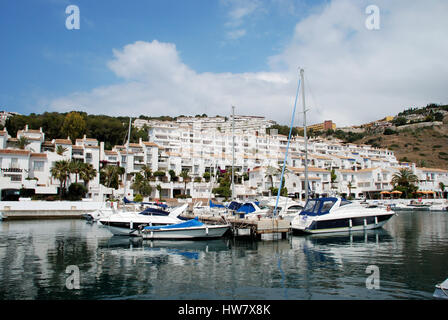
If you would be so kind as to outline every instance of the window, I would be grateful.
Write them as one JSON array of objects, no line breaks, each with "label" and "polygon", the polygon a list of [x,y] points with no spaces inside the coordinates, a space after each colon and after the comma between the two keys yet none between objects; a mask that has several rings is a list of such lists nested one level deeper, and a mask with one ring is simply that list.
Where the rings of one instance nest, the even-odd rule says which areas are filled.
[{"label": "window", "polygon": [[335,202],[336,201],[324,201],[321,209],[321,214],[323,214],[329,212],[330,210],[333,206]]},{"label": "window", "polygon": [[18,158],[11,158],[11,163],[10,167],[16,169],[18,168]]},{"label": "window", "polygon": [[0,156],[0,169],[2,166],[2,160],[3,160]]},{"label": "window", "polygon": [[43,172],[44,170],[44,161],[34,161],[34,171],[37,172]]},{"label": "window", "polygon": [[303,211],[312,212],[314,207],[316,204],[316,200],[309,200],[306,205]]},{"label": "window", "polygon": [[121,159],[122,157],[122,163],[126,163],[126,156],[122,156]]}]

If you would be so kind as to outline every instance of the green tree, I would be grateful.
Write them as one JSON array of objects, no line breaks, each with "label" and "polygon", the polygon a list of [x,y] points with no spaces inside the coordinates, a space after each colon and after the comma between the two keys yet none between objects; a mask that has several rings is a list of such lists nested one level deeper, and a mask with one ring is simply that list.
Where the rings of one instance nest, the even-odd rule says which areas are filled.
[{"label": "green tree", "polygon": [[51,177],[55,179],[59,180],[60,184],[60,198],[61,200],[66,187],[67,180],[69,177],[70,169],[70,165],[69,161],[65,160],[61,160],[55,162],[53,167],[50,170]]},{"label": "green tree", "polygon": [[399,171],[392,176],[391,182],[394,186],[394,190],[396,190],[400,191],[404,193],[406,198],[418,190],[418,187],[414,185],[419,181],[418,177],[410,170],[406,168],[399,169]]},{"label": "green tree", "polygon": [[188,170],[183,170],[180,175],[180,177],[182,177],[184,184],[184,193],[182,194],[186,195],[187,183],[187,182],[192,179],[191,178],[189,175]]},{"label": "green tree", "polygon": [[124,168],[116,166],[110,165],[108,165],[101,169],[100,174],[100,183],[110,188],[118,189],[120,181],[120,177],[124,172]]},{"label": "green tree", "polygon": [[24,136],[22,136],[18,138],[17,143],[18,148],[23,150],[29,143],[30,145],[30,142],[28,138]]},{"label": "green tree", "polygon": [[78,201],[85,197],[85,196],[87,193],[87,189],[83,184],[77,183],[73,183],[69,185],[67,197],[69,201]]},{"label": "green tree", "polygon": [[159,193],[159,199],[162,200],[162,188],[160,184],[157,184],[156,188]]},{"label": "green tree", "polygon": [[84,165],[84,164],[82,161],[73,159],[73,160],[70,161],[69,166],[70,173],[75,174],[75,183],[78,183],[78,178],[81,171]]},{"label": "green tree", "polygon": [[62,155],[69,149],[61,145],[58,145],[56,148],[55,152],[59,155]]},{"label": "green tree", "polygon": [[66,115],[62,126],[61,131],[64,136],[68,136],[72,139],[73,144],[77,138],[81,138],[86,132],[86,122],[84,118],[80,113],[76,112],[73,111]]},{"label": "green tree", "polygon": [[94,179],[97,175],[97,171],[93,166],[92,164],[88,163],[84,163],[79,174],[80,178],[83,180],[86,187],[88,190],[88,185],[90,181]]},{"label": "green tree", "polygon": [[146,196],[150,196],[152,192],[152,188],[150,184],[149,178],[144,177],[144,173],[139,172],[135,174],[133,184],[132,182],[131,189],[132,189],[139,194],[140,194],[144,197]]}]

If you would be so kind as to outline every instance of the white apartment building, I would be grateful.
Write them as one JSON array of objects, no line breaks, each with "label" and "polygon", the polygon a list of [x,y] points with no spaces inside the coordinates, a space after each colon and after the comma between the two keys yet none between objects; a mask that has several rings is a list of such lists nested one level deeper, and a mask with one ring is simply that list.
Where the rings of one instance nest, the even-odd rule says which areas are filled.
[{"label": "white apartment building", "polygon": [[[222,117],[206,118],[183,117],[174,122],[162,121],[145,121],[149,128],[149,140],[129,144],[128,148],[118,145],[109,150],[104,150],[104,143],[84,136],[73,144],[69,138],[46,141],[42,130],[20,130],[15,138],[10,137],[6,130],[0,132],[0,162],[1,166],[0,189],[17,190],[21,188],[34,189],[37,194],[56,194],[59,182],[52,179],[49,172],[55,161],[76,159],[92,164],[98,173],[106,165],[122,166],[127,172],[126,195],[124,185],[117,191],[100,185],[99,174],[89,184],[89,197],[102,200],[104,196],[120,197],[124,195],[133,198],[132,184],[134,175],[146,166],[154,173],[158,171],[162,174],[151,181],[153,187],[152,198],[172,198],[184,193],[194,198],[208,198],[213,187],[218,187],[217,183],[206,182],[203,176],[205,172],[231,171],[233,163],[236,174],[240,175],[247,174],[249,179],[235,185],[235,196],[241,198],[253,198],[269,194],[271,187],[278,187],[288,144],[288,136],[268,132],[271,122],[261,117],[240,117],[235,118],[235,135],[232,129],[232,122]],[[403,167],[409,167],[419,178],[419,189],[440,193],[440,181],[448,187],[448,169],[418,168],[413,164],[399,163],[392,151],[364,145],[344,144],[336,140],[310,139],[308,143],[307,165],[310,191],[317,196],[326,196],[337,193],[347,196],[371,198],[383,191],[389,191],[393,188],[390,182],[394,173]],[[285,185],[290,195],[303,198],[305,193],[305,142],[303,137],[292,137],[286,158]],[[17,148],[17,141],[22,136],[27,137],[29,144],[22,150]],[[190,179],[185,183],[179,175],[185,170],[189,172]],[[169,173],[171,169],[178,178],[172,182]],[[336,173],[336,180],[331,181],[331,169]],[[59,146],[65,150],[60,156],[56,151]],[[156,189],[160,184],[161,192]]]},{"label": "white apartment building", "polygon": [[[27,125],[23,130],[18,130],[16,138],[12,138],[8,133],[6,129],[0,132],[0,166],[1,170],[0,179],[0,188],[2,191],[2,196],[9,192],[18,193],[20,189],[30,189],[34,190],[35,194],[54,195],[58,193],[59,182],[51,177],[50,171],[56,161],[76,159],[87,163],[91,163],[95,169],[99,172],[99,151],[98,140],[85,138],[77,140],[74,146],[70,139],[55,139],[51,141],[45,141],[45,135],[41,128],[38,130],[30,130]],[[95,178],[89,182],[89,196],[95,198],[100,196],[99,173]],[[18,148],[17,142],[21,137],[25,137],[29,142],[22,149]],[[62,146],[65,150],[61,155],[56,152],[58,146]],[[68,181],[72,182],[76,181],[73,174]]]}]

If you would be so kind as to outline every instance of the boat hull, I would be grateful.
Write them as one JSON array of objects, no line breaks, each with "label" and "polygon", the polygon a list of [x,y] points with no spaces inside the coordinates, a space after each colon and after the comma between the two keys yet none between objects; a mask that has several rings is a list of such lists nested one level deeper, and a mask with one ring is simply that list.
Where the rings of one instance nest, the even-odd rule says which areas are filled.
[{"label": "boat hull", "polygon": [[361,217],[348,217],[325,220],[313,221],[310,226],[298,225],[293,225],[292,228],[293,233],[317,234],[320,233],[345,232],[368,230],[379,228],[381,228],[395,213],[381,215]]},{"label": "boat hull", "polygon": [[229,229],[229,225],[210,225],[208,226],[194,227],[170,229],[146,230],[141,231],[140,234],[144,239],[164,239],[166,240],[171,239],[175,240],[186,239],[194,239],[217,238],[222,237]]}]

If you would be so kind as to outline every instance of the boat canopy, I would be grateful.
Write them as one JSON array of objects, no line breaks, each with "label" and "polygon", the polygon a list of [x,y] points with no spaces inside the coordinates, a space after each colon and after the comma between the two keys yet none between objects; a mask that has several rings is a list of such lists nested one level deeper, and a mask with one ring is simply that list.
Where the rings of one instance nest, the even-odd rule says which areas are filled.
[{"label": "boat canopy", "polygon": [[244,213],[246,214],[251,213],[256,211],[256,209],[252,203],[245,203],[235,212],[240,213]]},{"label": "boat canopy", "polygon": [[197,227],[205,225],[197,219],[199,218],[197,217],[195,218],[181,223],[168,225],[152,226],[148,226],[144,227],[144,230],[150,230],[169,229],[184,228],[193,227]]},{"label": "boat canopy", "polygon": [[162,209],[154,208],[146,208],[145,210],[139,213],[139,214],[146,215],[161,215],[166,216],[170,213],[169,212]]},{"label": "boat canopy", "polygon": [[227,208],[223,205],[219,204],[215,204],[211,201],[213,200],[210,200],[209,203],[210,208]]},{"label": "boat canopy", "polygon": [[144,205],[154,205],[159,206],[163,208],[167,208],[169,206],[167,205],[162,203],[154,202],[137,202],[128,200],[125,196],[123,200],[125,204],[134,203],[136,203]]},{"label": "boat canopy", "polygon": [[228,206],[228,209],[233,210],[238,210],[242,205],[243,204],[236,201],[232,201]]},{"label": "boat canopy", "polygon": [[338,199],[334,197],[330,197],[326,198],[309,199],[306,204],[305,207],[300,214],[301,215],[314,216],[318,216],[328,214],[330,210],[334,205],[337,201]]}]

